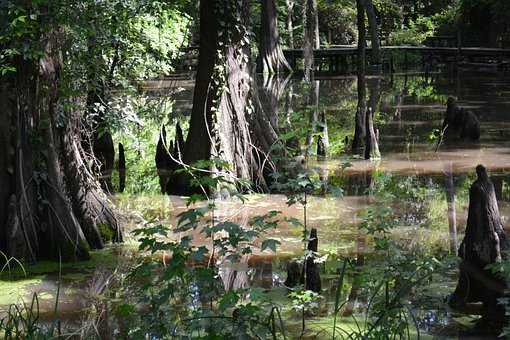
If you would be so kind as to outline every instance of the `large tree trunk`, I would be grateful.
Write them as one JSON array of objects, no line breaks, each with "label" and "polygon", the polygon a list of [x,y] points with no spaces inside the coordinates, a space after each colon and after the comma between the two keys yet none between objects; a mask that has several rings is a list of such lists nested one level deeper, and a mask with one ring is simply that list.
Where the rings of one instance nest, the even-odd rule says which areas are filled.
[{"label": "large tree trunk", "polygon": [[261,23],[261,28],[259,54],[259,59],[262,65],[262,69],[263,73],[272,74],[278,74],[280,70],[285,69],[291,71],[290,66],[285,58],[280,44],[280,40],[278,31],[277,8],[276,10],[275,0],[262,0]]},{"label": "large tree trunk", "polygon": [[362,148],[366,132],[365,129],[366,99],[365,61],[366,50],[365,43],[365,31],[364,8],[362,4],[362,0],[357,0],[357,15],[358,37],[357,71],[357,87],[358,101],[355,119],[355,131],[352,146],[353,152],[359,152]]},{"label": "large tree trunk", "polygon": [[[244,0],[240,3],[232,0],[226,1],[201,1],[200,18],[201,34],[200,53],[190,126],[183,153],[183,162],[188,165],[199,160],[207,160],[213,157],[220,158],[229,164],[229,169],[214,169],[228,177],[249,179],[262,188],[267,188],[262,171],[268,163],[267,158],[271,148],[278,139],[275,129],[261,106],[250,66],[250,50],[246,41],[248,33],[247,28],[250,12],[249,0]],[[180,194],[189,194],[198,190],[189,187],[189,178],[179,175],[169,192]],[[220,21],[230,23],[227,25],[220,25]]]},{"label": "large tree trunk", "polygon": [[319,117],[319,99],[320,85],[318,81],[314,80],[315,64],[313,51],[320,48],[318,20],[317,0],[305,0],[304,13],[303,11],[304,29],[303,47],[304,55],[304,74],[305,80],[310,86],[310,91],[307,97],[307,108],[309,111],[309,120],[310,124],[308,133],[307,134],[305,155],[308,159],[310,153],[314,135],[317,129],[317,124]]},{"label": "large tree trunk", "polygon": [[[0,224],[4,226],[0,239],[1,250],[9,256],[14,256],[21,260],[32,261],[42,257],[60,258],[64,260],[88,259],[90,247],[98,248],[102,246],[102,239],[94,223],[103,218],[102,211],[96,215],[81,204],[71,183],[76,183],[82,179],[76,165],[78,160],[73,143],[80,143],[78,136],[70,134],[72,130],[67,128],[71,119],[68,112],[56,124],[59,95],[59,87],[62,64],[60,39],[62,32],[48,22],[40,24],[48,30],[39,37],[43,47],[40,59],[30,59],[14,58],[10,61],[16,68],[16,74],[1,76],[0,96],[7,106],[0,112],[0,129],[9,132],[4,136],[6,143],[0,147],[8,151],[0,159]],[[105,224],[104,230],[114,229],[119,232],[113,212],[110,221],[114,226]],[[94,186],[82,186],[82,191],[86,195],[95,193]],[[47,20],[53,16],[47,11],[41,17]],[[97,195],[94,203],[102,202]],[[114,239],[122,239],[119,233]]]},{"label": "large tree trunk", "polygon": [[501,277],[491,271],[486,266],[500,262],[506,257],[505,253],[509,247],[507,238],[503,228],[495,193],[494,187],[488,176],[485,168],[480,164],[476,169],[477,179],[470,188],[470,193],[468,217],[465,235],[459,249],[458,254],[463,260],[460,266],[460,275],[457,287],[450,301],[451,306],[462,307],[467,303],[474,302],[482,302],[484,307],[481,323],[484,327],[502,326],[505,321],[505,307],[498,304],[498,299],[505,295],[507,284]]},{"label": "large tree trunk", "polygon": [[364,5],[367,14],[370,32],[371,38],[371,64],[379,66],[382,64],[381,57],[379,38],[379,32],[376,14],[375,9],[373,5],[372,0],[364,0]]}]

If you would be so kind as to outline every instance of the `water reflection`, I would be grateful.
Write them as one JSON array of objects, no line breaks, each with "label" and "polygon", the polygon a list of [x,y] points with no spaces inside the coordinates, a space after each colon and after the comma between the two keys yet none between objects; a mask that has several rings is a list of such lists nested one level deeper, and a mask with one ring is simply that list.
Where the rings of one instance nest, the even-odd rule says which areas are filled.
[{"label": "water reflection", "polygon": [[[273,125],[279,128],[280,132],[295,131],[297,136],[293,143],[298,147],[300,140],[313,155],[313,133],[308,133],[310,126],[330,141],[327,159],[310,157],[310,168],[317,168],[318,175],[331,187],[340,186],[345,190],[342,198],[327,195],[311,197],[309,201],[309,227],[318,229],[319,253],[351,258],[355,269],[350,278],[348,311],[354,311],[359,296],[356,273],[370,262],[370,242],[359,227],[361,220],[358,214],[377,200],[373,192],[380,189],[389,192],[396,197],[387,203],[398,216],[399,228],[395,235],[411,244],[422,242],[430,234],[430,239],[453,252],[457,249],[457,239],[462,236],[466,222],[467,194],[474,167],[481,162],[491,172],[505,227],[509,227],[510,203],[510,80],[501,75],[472,74],[459,72],[454,78],[447,74],[431,72],[427,75],[410,73],[368,78],[366,82],[369,90],[368,104],[376,114],[375,123],[379,131],[379,146],[384,157],[376,163],[347,156],[345,138],[352,139],[358,120],[365,116],[358,116],[360,103],[358,93],[357,78],[349,76],[317,80],[312,92],[316,100],[309,102],[310,88],[303,87],[299,79],[263,78],[260,93],[265,109]],[[302,253],[301,230],[283,222],[269,235],[282,243],[275,257],[268,252],[259,252],[236,263],[223,263],[221,272],[222,282],[226,289],[255,285],[266,288],[274,287],[284,279],[288,260]],[[481,121],[481,139],[478,145],[456,143],[445,146],[436,152],[430,137],[433,130],[440,128],[444,115],[446,98],[451,95],[457,95],[461,105],[474,111]],[[303,218],[303,206],[288,206],[283,195],[250,195],[245,205],[233,199],[217,202],[217,219],[233,221],[246,227],[249,216],[265,214],[269,209],[282,211],[282,217]],[[154,219],[165,225],[176,225],[176,215],[186,209],[185,199],[175,196],[137,196],[117,199],[120,206],[126,213],[138,208],[142,217],[129,215],[127,230],[133,229],[145,220]],[[441,299],[427,311],[418,313],[420,325],[427,331],[449,321],[445,311],[438,308]],[[175,110],[184,115],[188,114],[192,83],[182,83],[183,91],[179,92]],[[442,279],[440,292],[447,291],[443,286],[456,280],[452,277]],[[198,230],[193,236],[197,243],[206,242]],[[46,281],[33,289],[54,289]],[[177,233],[174,238],[185,236]]]}]

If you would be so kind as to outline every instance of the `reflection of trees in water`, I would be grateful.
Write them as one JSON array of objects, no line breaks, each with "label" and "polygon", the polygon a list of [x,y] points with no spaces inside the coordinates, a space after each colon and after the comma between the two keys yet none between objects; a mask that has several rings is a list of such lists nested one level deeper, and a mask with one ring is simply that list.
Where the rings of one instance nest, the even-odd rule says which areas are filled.
[{"label": "reflection of trees in water", "polygon": [[[362,268],[365,263],[365,258],[366,236],[365,231],[358,228],[358,234],[356,240],[356,257],[354,263],[354,273],[353,280],[347,303],[345,306],[342,314],[345,316],[349,316],[353,314],[355,308],[362,282]],[[358,185],[357,190],[366,196],[367,205],[371,199],[372,192],[374,187],[373,175],[371,171],[365,173],[354,177],[357,177],[355,181]]]},{"label": "reflection of trees in water", "polygon": [[225,291],[247,288],[250,287],[249,278],[248,256],[243,256],[239,262],[233,263],[229,261],[225,261],[220,268],[219,274],[223,283]]},{"label": "reflection of trees in water", "polygon": [[450,252],[453,254],[457,254],[458,245],[457,242],[457,232],[456,219],[455,196],[454,178],[453,175],[452,162],[448,162],[445,168],[445,178],[446,196],[448,215],[448,219],[450,239]]}]

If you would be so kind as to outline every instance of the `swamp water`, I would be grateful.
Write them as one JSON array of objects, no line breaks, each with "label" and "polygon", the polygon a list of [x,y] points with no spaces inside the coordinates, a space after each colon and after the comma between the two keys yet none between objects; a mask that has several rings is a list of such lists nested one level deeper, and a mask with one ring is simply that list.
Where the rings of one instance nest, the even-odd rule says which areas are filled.
[{"label": "swamp water", "polygon": [[[344,257],[352,260],[342,292],[349,297],[349,311],[363,319],[362,313],[368,304],[366,293],[358,287],[363,275],[377,275],[377,265],[382,260],[373,255],[374,241],[362,228],[367,208],[375,206],[391,208],[392,239],[411,255],[415,248],[441,258],[444,266],[427,283],[417,288],[410,294],[409,307],[415,318],[422,338],[458,338],[459,331],[477,318],[452,312],[445,303],[446,296],[456,288],[457,263],[454,254],[455,244],[460,242],[466,224],[469,187],[474,179],[474,168],[480,163],[487,167],[495,185],[505,229],[510,229],[510,92],[510,79],[503,74],[460,72],[454,76],[443,73],[411,73],[367,79],[368,91],[367,104],[377,106],[375,121],[380,137],[379,145],[382,157],[381,161],[366,161],[346,154],[345,136],[353,135],[356,106],[356,77],[339,77],[319,80],[319,111],[324,112],[328,130],[331,157],[326,160],[311,158],[308,167],[332,187],[342,187],[343,195],[310,196],[306,208],[308,229],[316,228],[318,233],[324,295],[319,312],[308,318],[307,327],[320,335],[316,338],[331,338],[331,312],[334,307],[335,284]],[[30,302],[35,291],[38,295],[42,319],[52,320],[56,317],[66,322],[77,323],[114,270],[122,270],[124,261],[136,254],[137,243],[128,233],[147,221],[168,225],[176,225],[176,215],[186,209],[185,199],[146,193],[142,195],[124,194],[114,198],[122,214],[126,227],[127,243],[93,253],[92,260],[84,264],[67,264],[60,268],[56,263],[46,263],[26,268],[29,278],[14,281],[0,280],[0,305],[4,306],[24,300]],[[302,230],[283,221],[269,236],[280,241],[276,254],[269,251],[258,252],[246,263],[234,266],[236,271],[245,272],[244,283],[264,288],[274,301],[291,304],[281,284],[285,278],[286,265],[291,258],[303,256]],[[458,97],[460,105],[474,111],[481,121],[481,140],[475,144],[451,143],[442,145],[436,153],[433,129],[440,129],[447,97],[452,95]],[[299,204],[288,206],[286,196],[251,194],[243,205],[236,198],[216,201],[218,219],[245,224],[249,218],[273,210],[282,211],[281,217],[303,219],[304,207]],[[306,88],[297,80],[291,80],[278,88],[274,104],[282,120],[290,120],[293,129],[305,131],[309,121],[306,112],[305,98]],[[176,99],[175,109],[185,115],[190,111],[192,84],[183,82],[183,90]],[[454,188],[455,214],[448,208],[446,192]],[[299,315],[289,316],[287,322],[290,329],[300,327]],[[357,327],[352,318],[345,316],[338,322],[347,327]],[[453,240],[451,226],[454,220],[457,227],[457,238]],[[202,234],[195,233],[194,242],[204,242]],[[55,316],[54,312],[57,290],[60,298]],[[165,86],[165,82],[154,82],[151,86]]]}]

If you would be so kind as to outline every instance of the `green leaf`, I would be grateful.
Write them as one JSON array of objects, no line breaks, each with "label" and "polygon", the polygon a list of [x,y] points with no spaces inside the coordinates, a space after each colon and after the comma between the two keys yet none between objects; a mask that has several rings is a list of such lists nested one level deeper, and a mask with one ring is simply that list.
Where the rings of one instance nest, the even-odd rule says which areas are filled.
[{"label": "green leaf", "polygon": [[262,242],[261,250],[263,251],[266,249],[270,249],[274,252],[276,252],[276,246],[282,243],[277,240],[273,239],[267,239]]}]

